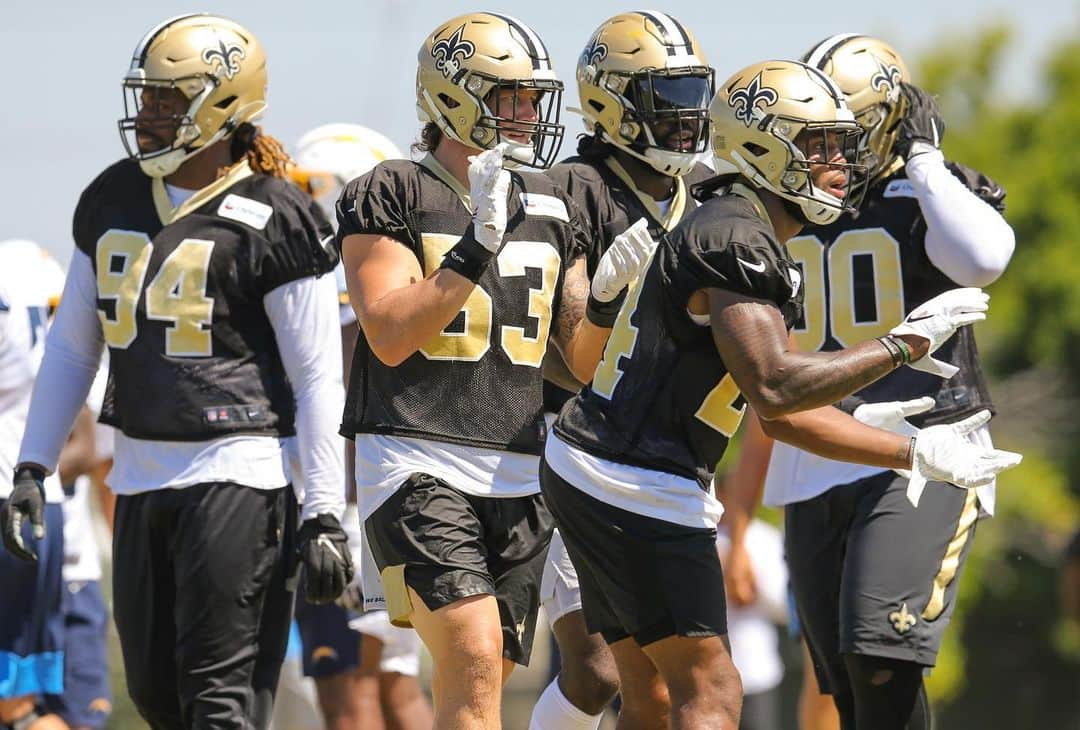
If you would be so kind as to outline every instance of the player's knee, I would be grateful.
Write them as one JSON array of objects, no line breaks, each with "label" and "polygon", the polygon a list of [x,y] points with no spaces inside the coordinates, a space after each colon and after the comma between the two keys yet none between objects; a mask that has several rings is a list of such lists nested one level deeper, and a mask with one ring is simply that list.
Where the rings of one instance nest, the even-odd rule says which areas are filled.
[{"label": "player's knee", "polygon": [[501,686],[502,666],[502,645],[500,637],[477,636],[465,644],[456,646],[454,651],[448,652],[439,659],[439,670],[445,690],[471,695],[498,692]]},{"label": "player's knee", "polygon": [[656,682],[649,686],[632,691],[627,691],[622,694],[622,702],[619,714],[621,723],[633,728],[668,728],[671,709],[671,700],[666,685],[662,682]]},{"label": "player's knee", "polygon": [[567,698],[578,708],[591,715],[599,714],[612,700],[619,690],[619,675],[612,656],[605,646],[601,645],[577,656],[563,655],[560,680],[560,687]]},{"label": "player's knee", "polygon": [[716,651],[707,654],[688,664],[684,670],[666,678],[672,704],[676,706],[689,705],[703,705],[715,708],[734,721],[739,715],[743,690],[740,676],[731,659],[730,654],[725,651]]}]

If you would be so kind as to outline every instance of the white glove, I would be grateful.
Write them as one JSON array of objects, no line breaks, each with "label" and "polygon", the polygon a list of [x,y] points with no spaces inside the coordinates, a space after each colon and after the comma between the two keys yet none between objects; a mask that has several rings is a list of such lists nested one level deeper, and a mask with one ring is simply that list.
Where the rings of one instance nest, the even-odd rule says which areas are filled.
[{"label": "white glove", "polygon": [[657,245],[648,232],[648,221],[642,217],[622,233],[616,236],[600,261],[591,283],[591,293],[596,300],[603,303],[610,302],[640,274],[650,259]]},{"label": "white glove", "polygon": [[[856,408],[852,415],[857,420],[867,425],[881,429],[891,431],[900,435],[910,437],[918,434],[918,429],[907,421],[907,417],[927,412],[935,406],[935,398],[928,396],[911,400],[863,404]],[[910,478],[912,472],[902,469],[893,470],[903,478]]]},{"label": "white glove", "polygon": [[913,368],[948,379],[958,372],[957,367],[929,356],[944,344],[958,328],[985,319],[990,297],[978,288],[958,288],[943,293],[917,307],[898,325],[889,332],[894,335],[912,334],[929,340],[930,346],[927,355],[907,365]]},{"label": "white glove", "polygon": [[1018,465],[1022,459],[1021,454],[978,446],[967,438],[968,434],[986,424],[992,416],[988,410],[984,410],[956,423],[933,426],[920,430],[915,439],[913,463],[907,493],[909,501],[916,507],[928,480],[947,482],[963,488],[976,488],[993,482],[998,473]]},{"label": "white glove", "polygon": [[507,148],[507,143],[500,143],[491,149],[469,157],[468,175],[470,184],[470,200],[473,210],[474,238],[493,254],[498,252],[507,226],[507,198],[510,186],[510,174],[503,167],[503,161]]}]

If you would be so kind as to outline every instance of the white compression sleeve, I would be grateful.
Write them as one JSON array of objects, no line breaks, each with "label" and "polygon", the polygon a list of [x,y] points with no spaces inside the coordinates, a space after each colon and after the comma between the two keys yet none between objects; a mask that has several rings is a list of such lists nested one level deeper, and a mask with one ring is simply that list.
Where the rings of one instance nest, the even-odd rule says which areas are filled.
[{"label": "white compression sleeve", "polygon": [[598,730],[603,714],[589,715],[572,704],[565,696],[558,685],[557,676],[542,693],[535,706],[530,719],[529,730]]},{"label": "white compression sleeve", "polygon": [[340,329],[336,288],[333,275],[318,278],[308,277],[279,286],[264,297],[264,306],[274,330],[279,351],[296,400],[297,451],[304,482],[305,499],[301,514],[304,520],[327,512],[341,519],[345,505],[344,482],[344,452],[342,438],[336,433],[344,407]]},{"label": "white compression sleeve", "polygon": [[987,286],[1003,273],[1012,255],[1015,245],[1015,233],[1000,213],[970,190],[950,172],[940,151],[915,155],[906,165],[907,174],[918,199],[927,227],[925,246],[930,262],[960,286]]},{"label": "white compression sleeve", "polygon": [[56,469],[60,453],[77,415],[83,406],[99,365],[104,344],[102,329],[97,310],[97,284],[91,261],[85,253],[77,249],[73,254],[60,304],[47,336],[44,356],[35,381],[28,418],[17,464],[27,462],[40,464],[50,473]]}]

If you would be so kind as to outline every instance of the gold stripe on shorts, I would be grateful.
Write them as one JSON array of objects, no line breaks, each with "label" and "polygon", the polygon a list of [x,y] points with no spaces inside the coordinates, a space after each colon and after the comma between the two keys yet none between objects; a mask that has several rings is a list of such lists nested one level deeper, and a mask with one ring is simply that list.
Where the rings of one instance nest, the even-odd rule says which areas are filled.
[{"label": "gold stripe on shorts", "polygon": [[945,592],[955,577],[959,567],[961,554],[970,536],[972,528],[978,517],[978,503],[975,489],[968,489],[963,508],[954,535],[948,544],[938,572],[933,581],[929,600],[921,615],[924,620],[932,621],[938,618],[945,608]]},{"label": "gold stripe on shorts", "polygon": [[393,625],[403,628],[412,628],[410,619],[413,609],[411,600],[405,580],[405,564],[387,566],[380,574],[390,621]]}]

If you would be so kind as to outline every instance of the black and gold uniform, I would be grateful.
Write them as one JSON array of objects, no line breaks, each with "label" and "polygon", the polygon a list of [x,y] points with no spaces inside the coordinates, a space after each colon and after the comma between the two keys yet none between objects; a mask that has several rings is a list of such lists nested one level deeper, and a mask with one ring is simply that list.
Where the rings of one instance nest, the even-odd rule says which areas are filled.
[{"label": "black and gold uniform", "polygon": [[[790,327],[801,317],[802,297],[801,277],[793,260],[776,240],[763,204],[753,191],[738,183],[690,213],[675,230],[662,238],[646,274],[630,289],[591,385],[566,404],[548,443],[541,477],[545,494],[578,572],[589,631],[601,631],[609,643],[632,635],[642,644],[673,634],[700,635],[727,633],[720,562],[697,559],[706,544],[714,557],[715,525],[722,510],[708,491],[713,471],[742,418],[745,405],[716,348],[707,316],[697,317],[688,310],[690,296],[703,289],[720,288],[773,303]],[[663,581],[674,574],[702,589],[697,596],[663,588]],[[655,550],[667,534],[671,550]]]},{"label": "black and gold uniform", "polygon": [[[355,351],[341,434],[356,441],[358,503],[372,555],[382,576],[364,576],[366,600],[383,593],[392,621],[407,626],[411,605],[405,592],[406,583],[433,609],[476,594],[493,594],[500,604],[505,656],[523,665],[528,661],[539,602],[538,589],[552,522],[539,494],[537,462],[546,433],[543,411],[541,367],[559,310],[565,271],[588,249],[588,235],[575,204],[543,174],[511,172],[507,227],[501,248],[459,314],[442,332],[394,368],[376,358],[361,331]],[[426,275],[432,273],[473,222],[466,189],[430,155],[419,162],[388,161],[346,186],[338,206],[340,240],[355,233],[392,237],[415,255]]]},{"label": "black and gold uniform", "polygon": [[[601,257],[616,236],[624,232],[639,219],[646,218],[650,235],[656,240],[675,227],[698,203],[690,194],[690,187],[714,175],[708,167],[699,163],[688,174],[673,177],[673,194],[664,206],[638,189],[630,175],[614,156],[614,147],[593,142],[592,146],[607,150],[608,154],[580,154],[562,161],[545,173],[574,200],[581,211],[591,235],[591,244],[587,254],[588,273],[591,279]],[[546,411],[557,414],[574,392],[547,379],[544,385]]]},{"label": "black and gold uniform", "polygon": [[80,199],[73,223],[76,246],[91,259],[97,281],[99,315],[110,356],[110,381],[101,419],[133,438],[166,441],[201,441],[233,434],[293,436],[294,401],[264,304],[265,295],[285,283],[330,272],[338,261],[331,228],[315,204],[284,179],[253,173],[245,160],[174,209],[161,179],[145,176],[134,159],[115,163],[91,183]]}]

